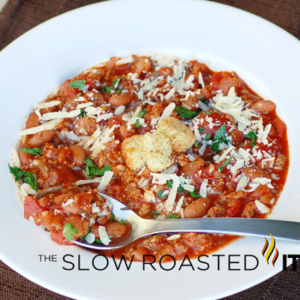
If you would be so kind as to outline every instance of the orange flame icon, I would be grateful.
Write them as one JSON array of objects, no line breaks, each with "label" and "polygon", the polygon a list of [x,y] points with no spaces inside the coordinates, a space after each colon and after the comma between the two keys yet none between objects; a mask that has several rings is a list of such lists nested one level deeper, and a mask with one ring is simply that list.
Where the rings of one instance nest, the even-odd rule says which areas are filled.
[{"label": "orange flame icon", "polygon": [[275,266],[275,262],[277,261],[279,255],[279,251],[278,250],[275,246],[276,243],[274,238],[270,233],[271,239],[270,247],[269,248],[269,243],[267,239],[265,238],[266,241],[262,251],[262,255],[264,256],[267,263],[269,264],[269,260],[275,248],[275,253],[273,258],[272,261],[272,265]]}]

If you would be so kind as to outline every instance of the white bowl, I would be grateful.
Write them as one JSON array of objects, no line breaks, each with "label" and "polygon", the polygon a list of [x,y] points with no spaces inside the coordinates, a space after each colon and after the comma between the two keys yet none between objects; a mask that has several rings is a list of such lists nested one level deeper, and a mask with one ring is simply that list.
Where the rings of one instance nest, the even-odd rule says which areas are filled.
[{"label": "white bowl", "polygon": [[[25,115],[57,85],[96,63],[107,60],[112,56],[126,56],[132,54],[165,53],[190,59],[195,58],[206,63],[213,70],[234,70],[260,95],[277,103],[277,109],[282,119],[287,123],[290,149],[290,170],[284,190],[270,218],[286,220],[300,221],[300,194],[298,189],[299,151],[299,98],[298,94],[300,62],[300,42],[281,29],[266,21],[243,11],[215,3],[203,1],[116,1],[90,5],[59,16],[33,29],[15,41],[0,53],[0,84],[2,111],[1,118],[2,139],[0,163],[3,171],[0,175],[1,189],[0,231],[1,237],[0,259],[25,277],[55,292],[78,299],[187,299],[214,299],[238,292],[254,285],[274,275],[282,269],[282,253],[299,253],[299,244],[276,241],[280,255],[275,267],[267,263],[261,253],[265,241],[261,238],[242,238],[214,254],[222,254],[218,271],[216,255],[203,258],[211,266],[205,272],[198,269],[207,267],[196,260],[192,261],[195,270],[188,266],[180,268],[180,261],[172,271],[164,271],[159,265],[155,265],[157,272],[147,265],[144,272],[142,263],[134,263],[128,272],[123,266],[118,272],[111,258],[105,271],[96,271],[92,265],[95,254],[75,247],[59,246],[50,241],[49,234],[23,218],[23,208],[19,201],[7,165],[10,160],[10,148],[15,146]],[[245,272],[243,260],[245,254],[256,255],[259,265],[255,270]],[[40,262],[40,255],[56,255],[57,262]],[[228,269],[229,254],[237,254],[231,259],[240,263],[230,265],[243,270],[233,271]],[[96,257],[95,262],[97,269],[106,262],[104,258]],[[63,261],[64,255],[70,255],[66,259],[74,263],[74,270],[67,271],[72,265]],[[89,268],[90,270],[78,270],[80,256],[80,268]],[[249,267],[256,261],[248,259]]]}]

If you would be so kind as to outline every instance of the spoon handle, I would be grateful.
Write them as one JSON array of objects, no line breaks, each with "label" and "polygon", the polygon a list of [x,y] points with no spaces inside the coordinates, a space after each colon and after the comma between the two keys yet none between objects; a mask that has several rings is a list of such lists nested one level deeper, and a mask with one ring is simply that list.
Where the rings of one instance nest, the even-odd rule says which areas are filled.
[{"label": "spoon handle", "polygon": [[266,219],[255,219],[233,218],[204,218],[200,219],[160,220],[147,220],[147,226],[143,226],[144,230],[143,235],[156,234],[156,233],[185,232],[217,233],[222,234],[245,236],[255,236],[266,237],[270,234],[274,236],[274,238],[295,241],[300,241],[300,223],[298,222],[283,221]]}]

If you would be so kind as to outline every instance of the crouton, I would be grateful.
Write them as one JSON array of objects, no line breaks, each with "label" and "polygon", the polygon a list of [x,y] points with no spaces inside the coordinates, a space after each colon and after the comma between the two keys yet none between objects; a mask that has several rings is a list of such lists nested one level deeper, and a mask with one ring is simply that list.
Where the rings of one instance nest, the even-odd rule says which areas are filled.
[{"label": "crouton", "polygon": [[171,166],[172,162],[171,158],[167,156],[163,155],[159,153],[148,153],[146,163],[148,168],[153,172],[160,172]]},{"label": "crouton", "polygon": [[143,143],[143,138],[145,138],[141,135],[135,135],[131,137],[124,140],[121,146],[122,152],[126,165],[132,170],[136,171],[141,169],[145,164],[145,154],[142,147]]},{"label": "crouton", "polygon": [[178,119],[173,117],[167,117],[169,118],[162,119],[159,123],[157,127],[157,131],[163,134],[171,141],[172,149],[173,150],[177,152],[185,152],[193,146],[196,140],[196,138],[192,132],[190,128],[181,123],[182,122]]},{"label": "crouton", "polygon": [[157,131],[153,133],[147,133],[144,135],[135,135],[124,140],[121,146],[122,152],[126,165],[132,170],[137,171],[146,166],[153,172],[160,172],[172,165],[171,155],[172,151],[181,152],[185,152],[192,147],[196,139],[189,127],[182,124],[180,120],[172,117],[169,117],[161,120],[157,127]]},{"label": "crouton", "polygon": [[172,150],[170,141],[162,134],[155,131],[153,134],[147,132],[144,136],[140,135],[135,135],[131,137],[124,140],[121,146],[122,152],[126,165],[131,169],[135,171],[140,170],[143,166],[147,166],[152,172],[160,172],[167,168],[172,164],[171,155]]},{"label": "crouton", "polygon": [[171,144],[170,142],[163,134],[156,131],[157,132],[151,133],[146,133],[144,136],[143,142],[144,150],[148,152],[149,153],[159,153],[164,156],[170,156],[172,151]]}]

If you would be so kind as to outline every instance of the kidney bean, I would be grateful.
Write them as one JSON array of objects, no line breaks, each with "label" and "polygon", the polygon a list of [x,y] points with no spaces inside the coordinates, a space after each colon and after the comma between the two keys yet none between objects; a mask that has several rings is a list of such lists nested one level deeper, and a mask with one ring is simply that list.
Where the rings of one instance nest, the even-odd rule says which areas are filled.
[{"label": "kidney bean", "polygon": [[186,218],[200,218],[204,216],[207,212],[210,206],[210,200],[207,198],[200,198],[196,200],[195,200],[186,207],[184,211],[184,214]]}]

